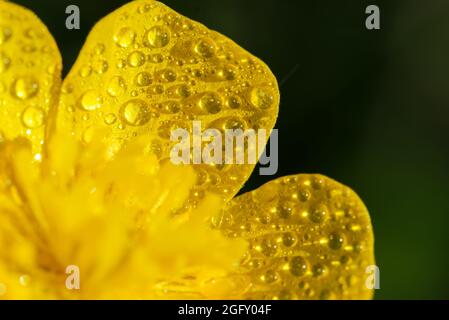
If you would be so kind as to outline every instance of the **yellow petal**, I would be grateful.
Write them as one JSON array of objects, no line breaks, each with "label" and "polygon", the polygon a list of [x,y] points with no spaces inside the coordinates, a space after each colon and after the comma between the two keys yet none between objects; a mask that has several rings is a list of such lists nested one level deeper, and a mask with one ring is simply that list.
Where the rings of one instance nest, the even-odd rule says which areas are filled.
[{"label": "yellow petal", "polygon": [[45,127],[50,109],[56,107],[61,83],[61,58],[56,43],[45,26],[33,13],[22,7],[9,2],[0,1],[0,141],[4,139],[12,139],[18,137],[26,137],[30,139],[35,153],[40,152],[45,134]]},{"label": "yellow petal", "polygon": [[[227,128],[267,129],[268,136],[275,123],[278,111],[279,95],[276,79],[264,63],[221,34],[210,30],[201,24],[184,17],[158,1],[142,0],[131,2],[101,20],[92,30],[74,66],[64,81],[57,121],[58,128],[74,133],[79,139],[92,140],[95,129],[106,128],[106,132],[101,135],[116,150],[123,144],[140,135],[155,135],[150,148],[161,159],[167,159],[175,142],[170,142],[170,131],[179,127],[191,129],[193,120],[201,120],[203,129],[211,127],[223,130]],[[195,166],[199,176],[198,189],[192,192],[197,195],[207,190],[217,191],[227,199],[232,198],[247,179],[255,164],[222,166],[202,165]],[[199,200],[192,196],[191,201]]]},{"label": "yellow petal", "polygon": [[296,175],[275,180],[250,193],[238,197],[229,203],[223,215],[217,222],[217,226],[230,237],[247,239],[250,248],[242,262],[240,276],[244,275],[248,290],[243,297],[255,299],[368,299],[372,297],[372,291],[366,285],[372,273],[366,273],[366,267],[374,265],[373,236],[369,213],[360,198],[349,188],[321,175]]}]

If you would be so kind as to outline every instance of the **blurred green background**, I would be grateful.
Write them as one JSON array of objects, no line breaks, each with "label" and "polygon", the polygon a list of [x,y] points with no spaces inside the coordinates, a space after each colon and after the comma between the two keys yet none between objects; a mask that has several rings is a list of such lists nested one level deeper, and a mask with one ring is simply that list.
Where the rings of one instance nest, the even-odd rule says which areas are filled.
[{"label": "blurred green background", "polygon": [[[270,66],[280,82],[282,98],[278,126],[280,137],[280,165],[278,176],[299,173],[322,173],[348,185],[358,192],[371,212],[376,238],[376,256],[380,271],[381,289],[376,292],[377,299],[449,299],[449,50],[449,0],[362,1],[358,0],[303,0],[164,0],[173,9],[226,35],[263,60]],[[62,51],[65,74],[70,69],[89,31],[96,21],[127,1],[123,0],[94,1],[90,0],[22,0],[17,2],[35,11],[54,35]],[[381,12],[381,31],[368,31],[365,27],[365,8],[370,4],[379,5]],[[65,7],[71,4],[79,5],[81,12],[81,30],[65,29]],[[243,190],[251,190],[273,178],[254,174]]]}]

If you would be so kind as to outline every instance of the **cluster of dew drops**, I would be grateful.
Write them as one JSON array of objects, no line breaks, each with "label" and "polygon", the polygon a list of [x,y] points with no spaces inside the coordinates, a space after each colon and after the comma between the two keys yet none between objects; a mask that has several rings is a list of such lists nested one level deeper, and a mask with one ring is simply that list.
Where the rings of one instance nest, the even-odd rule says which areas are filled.
[{"label": "cluster of dew drops", "polygon": [[244,238],[250,243],[249,248],[241,262],[243,274],[250,279],[251,287],[247,294],[249,298],[264,299],[327,299],[331,298],[346,299],[364,285],[362,278],[366,266],[370,258],[366,248],[370,225],[364,208],[351,190],[327,178],[317,175],[300,175],[278,179],[263,186],[257,190],[239,197],[225,212],[213,221],[213,226],[224,231],[229,237]]},{"label": "cluster of dew drops", "polygon": [[[120,131],[127,135],[136,135],[148,128],[157,135],[150,148],[162,159],[167,158],[171,147],[170,134],[176,128],[191,130],[192,120],[201,120],[205,127],[212,127],[223,131],[227,129],[247,129],[272,128],[277,114],[276,80],[266,66],[229,40],[197,23],[179,15],[162,4],[153,2],[131,7],[121,13],[120,23],[115,30],[111,30],[109,41],[94,44],[86,53],[89,59],[83,59],[83,64],[79,64],[63,87],[63,93],[73,94],[74,83],[81,84],[82,90],[74,95],[77,99],[65,107],[72,113],[81,109],[80,120],[86,122],[83,139],[90,140],[90,121],[100,121],[120,135]],[[220,194],[235,193],[250,173],[251,168],[243,166],[239,168],[218,164],[197,166],[199,184],[218,186]],[[205,190],[192,190],[192,198],[201,198]],[[141,19],[147,23],[137,29],[133,19]],[[97,82],[96,87],[89,85]]]},{"label": "cluster of dew drops", "polygon": [[[3,22],[0,26],[0,106],[5,119],[13,119],[16,115],[21,121],[21,126],[15,127],[16,133],[31,137],[33,130],[41,128],[44,124],[50,104],[52,86],[55,75],[60,72],[58,61],[54,59],[54,46],[47,42],[44,31],[41,26],[33,26],[30,22],[30,18],[26,15],[2,12],[2,17],[5,21],[10,21],[11,25]],[[0,131],[0,141],[3,135]],[[39,73],[39,79],[35,76]]]}]

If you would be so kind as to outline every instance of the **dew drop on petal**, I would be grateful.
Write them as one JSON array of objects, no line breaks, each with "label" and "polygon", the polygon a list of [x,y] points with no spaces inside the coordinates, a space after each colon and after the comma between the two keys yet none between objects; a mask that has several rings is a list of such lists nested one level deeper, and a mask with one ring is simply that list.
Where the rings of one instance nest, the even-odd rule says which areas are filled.
[{"label": "dew drop on petal", "polygon": [[251,104],[255,107],[262,109],[267,109],[271,107],[274,103],[274,97],[268,90],[260,88],[255,88],[251,91],[250,98]]},{"label": "dew drop on petal", "polygon": [[25,126],[29,128],[35,128],[39,127],[43,125],[44,121],[45,114],[43,109],[38,107],[31,106],[31,107],[26,108],[22,115],[22,121]]},{"label": "dew drop on petal", "polygon": [[153,27],[147,31],[146,35],[146,39],[148,43],[151,47],[157,48],[161,48],[166,46],[170,41],[170,32],[166,27],[160,26],[155,26]]},{"label": "dew drop on petal", "polygon": [[122,27],[114,36],[114,41],[118,46],[123,48],[127,48],[133,45],[135,41],[136,35],[136,34],[132,29],[127,27]]},{"label": "dew drop on petal", "polygon": [[83,94],[80,101],[80,108],[86,111],[92,111],[98,109],[102,106],[103,100],[103,98],[94,90],[89,90]]},{"label": "dew drop on petal", "polygon": [[199,40],[196,44],[194,48],[195,53],[202,57],[207,58],[211,57],[215,54],[216,46],[213,40],[208,38],[204,38]]},{"label": "dew drop on petal", "polygon": [[33,97],[38,93],[39,87],[38,81],[31,77],[20,77],[14,81],[12,88],[12,92],[15,97],[25,100]]},{"label": "dew drop on petal", "polygon": [[148,122],[150,117],[148,107],[146,103],[142,100],[138,99],[134,99],[127,102],[121,107],[120,112],[121,117],[124,122],[129,125],[134,126],[139,126],[143,125]]},{"label": "dew drop on petal", "polygon": [[200,108],[204,111],[210,114],[215,114],[219,112],[220,112],[222,105],[221,97],[216,93],[212,92],[204,94],[201,98],[200,97],[199,104]]},{"label": "dew drop on petal", "polygon": [[109,81],[107,87],[107,91],[109,95],[113,97],[117,97],[123,95],[126,91],[126,84],[124,79],[120,76],[113,76]]},{"label": "dew drop on petal", "polygon": [[138,51],[134,51],[129,55],[127,60],[129,65],[132,67],[139,67],[143,65],[145,63],[146,59],[145,55],[142,52]]}]

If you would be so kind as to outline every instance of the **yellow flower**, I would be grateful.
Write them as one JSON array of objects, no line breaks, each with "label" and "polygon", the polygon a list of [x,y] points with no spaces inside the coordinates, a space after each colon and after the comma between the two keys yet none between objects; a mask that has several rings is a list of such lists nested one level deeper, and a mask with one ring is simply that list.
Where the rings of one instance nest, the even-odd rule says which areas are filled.
[{"label": "yellow flower", "polygon": [[93,28],[72,70],[61,84],[61,57],[54,41],[46,28],[33,13],[15,4],[0,0],[0,298],[125,299],[219,298],[252,299],[364,299],[373,297],[367,282],[366,268],[374,264],[373,237],[369,214],[358,196],[349,188],[321,175],[298,175],[277,179],[250,193],[235,197],[255,165],[174,165],[169,162],[171,129],[187,127],[192,120],[201,120],[205,127],[273,130],[278,111],[279,95],[276,79],[264,63],[224,36],[175,12],[159,2],[148,0],[133,1],[104,18]]}]

